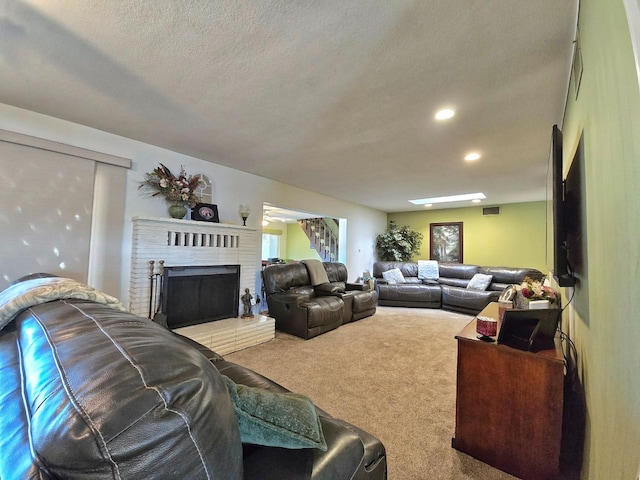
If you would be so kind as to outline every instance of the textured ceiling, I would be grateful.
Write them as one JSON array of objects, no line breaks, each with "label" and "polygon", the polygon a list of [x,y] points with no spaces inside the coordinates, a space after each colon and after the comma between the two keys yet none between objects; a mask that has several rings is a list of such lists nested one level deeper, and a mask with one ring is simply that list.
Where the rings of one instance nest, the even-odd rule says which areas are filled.
[{"label": "textured ceiling", "polygon": [[[570,69],[578,0],[384,0],[312,0],[301,2],[286,0],[217,0],[193,2],[170,0],[0,1],[0,102],[111,132],[230,167],[389,212],[421,209],[408,203],[409,199],[483,191],[488,205],[545,199],[547,168],[551,127],[562,119]],[[453,105],[458,115],[443,124],[432,120],[437,108]],[[484,157],[470,165],[461,158],[470,150],[479,150]]]}]

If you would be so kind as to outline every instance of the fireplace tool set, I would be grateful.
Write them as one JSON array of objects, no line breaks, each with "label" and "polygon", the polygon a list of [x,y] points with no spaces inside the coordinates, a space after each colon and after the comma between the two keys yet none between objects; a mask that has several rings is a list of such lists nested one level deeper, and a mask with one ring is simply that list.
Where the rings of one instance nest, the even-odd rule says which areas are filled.
[{"label": "fireplace tool set", "polygon": [[149,279],[150,283],[149,304],[149,311],[148,318],[161,325],[167,328],[167,321],[166,314],[162,311],[164,272],[164,260],[158,260],[158,271],[156,271],[155,265],[155,261],[151,260],[149,263]]}]

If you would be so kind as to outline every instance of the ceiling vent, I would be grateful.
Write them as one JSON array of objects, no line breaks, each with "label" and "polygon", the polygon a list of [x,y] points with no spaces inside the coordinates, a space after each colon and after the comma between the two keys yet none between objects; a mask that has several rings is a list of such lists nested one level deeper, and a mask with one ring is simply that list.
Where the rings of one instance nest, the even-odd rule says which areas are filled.
[{"label": "ceiling vent", "polygon": [[500,208],[499,206],[496,206],[492,207],[483,207],[482,212],[483,216],[496,215],[500,215]]}]

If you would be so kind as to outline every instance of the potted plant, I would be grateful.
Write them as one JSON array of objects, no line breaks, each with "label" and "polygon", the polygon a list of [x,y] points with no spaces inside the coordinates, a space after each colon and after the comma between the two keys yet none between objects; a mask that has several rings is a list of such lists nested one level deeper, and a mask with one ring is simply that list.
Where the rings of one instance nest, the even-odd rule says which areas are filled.
[{"label": "potted plant", "polygon": [[152,192],[150,196],[162,196],[169,204],[169,212],[172,218],[183,218],[186,213],[186,205],[192,208],[201,201],[200,197],[196,195],[195,190],[203,185],[199,175],[188,176],[183,166],[178,175],[174,175],[165,165],[161,164],[151,172],[145,174],[145,180],[139,185],[139,189],[143,189],[148,192]]},{"label": "potted plant", "polygon": [[414,255],[419,253],[423,238],[423,234],[414,230],[407,226],[397,227],[394,221],[390,221],[389,226],[386,232],[376,237],[376,249],[381,260],[386,261],[411,261]]}]

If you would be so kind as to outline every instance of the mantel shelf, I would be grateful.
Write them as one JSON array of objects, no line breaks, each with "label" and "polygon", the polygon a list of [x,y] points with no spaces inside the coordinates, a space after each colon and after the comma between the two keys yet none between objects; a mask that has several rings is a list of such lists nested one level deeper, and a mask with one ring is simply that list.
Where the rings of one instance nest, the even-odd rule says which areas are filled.
[{"label": "mantel shelf", "polygon": [[222,223],[199,221],[194,220],[176,219],[165,217],[155,217],[136,216],[132,217],[132,222],[145,222],[159,224],[168,224],[190,226],[199,226],[221,228],[230,228],[240,229],[246,231],[257,231],[256,229],[238,224]]}]

